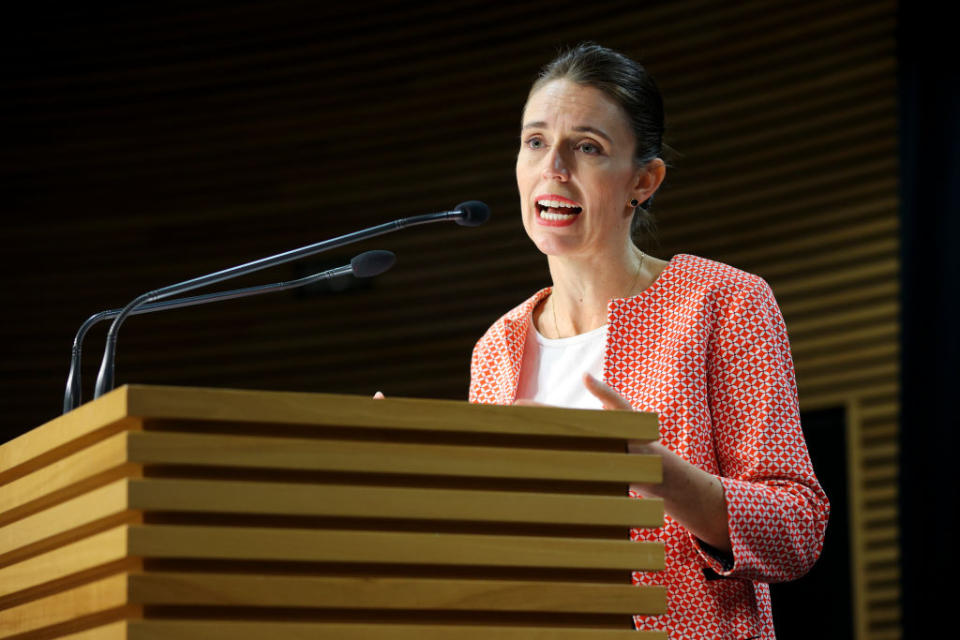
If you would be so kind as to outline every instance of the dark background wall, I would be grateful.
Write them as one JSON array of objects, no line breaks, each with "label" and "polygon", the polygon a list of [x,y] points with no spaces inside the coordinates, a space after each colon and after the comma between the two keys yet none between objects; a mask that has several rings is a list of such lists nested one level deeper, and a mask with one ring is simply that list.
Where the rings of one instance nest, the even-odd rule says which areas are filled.
[{"label": "dark background wall", "polygon": [[[361,250],[384,247],[398,253],[398,267],[367,285],[339,293],[287,294],[129,319],[120,335],[117,382],[217,386],[449,398],[465,398],[471,345],[494,318],[548,282],[545,262],[521,232],[513,174],[518,124],[527,89],[538,68],[563,45],[590,38],[643,60],[666,94],[669,143],[679,151],[657,203],[661,237],[646,247],[658,256],[695,252],[761,274],[773,284],[790,329],[804,410],[844,408],[849,465],[850,541],[855,637],[900,637],[902,597],[899,546],[900,323],[896,7],[891,1],[727,2],[716,0],[492,3],[464,0],[428,5],[381,1],[322,7],[310,1],[252,1],[91,6],[35,4],[11,10],[4,19],[0,163],[0,205],[4,222],[2,402],[2,439],[9,438],[58,415],[73,333],[86,316],[159,286],[406,215],[441,210],[473,197],[490,203],[495,217],[477,230],[445,225],[408,230],[326,255],[315,265],[290,265],[234,284],[289,279],[311,267],[339,264]],[[89,337],[83,374],[90,397],[105,326]]]},{"label": "dark background wall", "polygon": [[953,546],[952,527],[942,525],[956,509],[954,455],[960,422],[955,400],[960,379],[957,364],[960,359],[960,338],[956,330],[960,306],[960,123],[960,72],[954,62],[960,54],[954,31],[941,13],[910,3],[903,3],[898,12],[898,41],[899,61],[903,284],[902,324],[903,418],[900,435],[901,507],[903,584],[913,586],[903,603],[905,637],[923,637],[941,634],[951,612],[950,589],[922,588],[942,582],[943,568],[938,558],[950,556]]},{"label": "dark background wall", "polygon": [[[378,387],[395,395],[464,398],[471,343],[495,317],[547,281],[544,262],[520,231],[513,175],[518,118],[530,80],[561,45],[591,38],[641,57],[660,79],[667,97],[669,140],[681,152],[661,194],[662,244],[654,252],[696,251],[757,271],[783,288],[782,302],[788,307],[797,263],[814,252],[792,242],[812,229],[870,217],[850,204],[888,211],[896,194],[883,192],[879,179],[894,175],[896,159],[885,154],[894,111],[891,6],[853,2],[834,16],[815,4],[571,2],[498,5],[463,0],[432,7],[380,1],[320,7],[310,2],[169,3],[101,8],[41,5],[19,9],[7,23],[2,180],[7,272],[3,282],[5,332],[12,344],[2,362],[8,436],[57,415],[73,331],[90,312],[122,305],[142,291],[401,216],[447,208],[468,198],[484,199],[495,211],[492,223],[474,231],[449,225],[404,232],[326,257],[332,264],[372,247],[393,248],[400,264],[364,291],[336,296],[282,295],[130,320],[121,334],[117,381],[126,381],[368,393]],[[887,222],[866,229],[839,229],[874,243],[836,261],[799,264],[809,274],[824,274],[894,249],[896,241],[875,242]],[[84,377],[88,396],[104,329],[89,339]],[[260,282],[293,277],[292,266],[250,280]],[[806,313],[794,313],[796,341],[805,336]],[[850,81],[867,70],[868,82]]]},{"label": "dark background wall", "polygon": [[[554,37],[529,38],[537,30],[536,7],[486,9],[478,3],[449,3],[435,10],[381,2],[319,8],[315,3],[238,3],[197,6],[172,4],[30,12],[20,19],[12,49],[18,60],[7,80],[9,139],[4,154],[7,260],[17,271],[4,283],[6,300],[21,300],[11,321],[14,350],[4,358],[10,434],[55,416],[73,330],[88,313],[122,304],[140,291],[405,215],[446,209],[467,198],[485,198],[498,214],[491,226],[472,232],[450,225],[358,246],[395,249],[400,266],[363,294],[328,297],[281,296],[132,320],[121,336],[118,380],[370,393],[377,387],[394,394],[464,398],[470,345],[504,305],[485,298],[499,295],[532,265],[542,274],[540,262],[517,231],[511,169],[519,111],[537,63],[509,61],[491,36],[525,42],[520,51],[538,62],[553,53]],[[97,334],[91,337],[84,379],[92,380]],[[293,268],[263,275],[258,282],[292,277]],[[589,21],[603,14],[581,10],[580,19]],[[525,294],[531,285],[516,284],[514,298]],[[477,256],[499,257],[477,269]],[[352,249],[336,253],[341,262],[355,253]]]}]

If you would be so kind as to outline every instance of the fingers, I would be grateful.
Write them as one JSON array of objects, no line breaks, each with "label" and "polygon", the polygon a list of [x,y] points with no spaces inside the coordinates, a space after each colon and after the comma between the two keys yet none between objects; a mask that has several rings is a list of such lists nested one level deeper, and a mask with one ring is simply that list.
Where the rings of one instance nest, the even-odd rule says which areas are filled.
[{"label": "fingers", "polygon": [[[588,391],[598,398],[602,403],[604,408],[610,410],[623,410],[632,411],[633,409],[629,402],[615,390],[603,382],[594,377],[587,372],[583,378],[584,383]],[[528,399],[519,399],[514,401],[514,406],[550,406]]]},{"label": "fingers", "polygon": [[614,410],[625,410],[632,411],[632,407],[628,401],[615,390],[603,382],[594,377],[588,373],[585,373],[583,378],[586,389],[601,401],[605,409]]},{"label": "fingers", "polygon": [[373,397],[373,399],[385,399],[385,398],[384,394],[380,391],[376,391]]}]

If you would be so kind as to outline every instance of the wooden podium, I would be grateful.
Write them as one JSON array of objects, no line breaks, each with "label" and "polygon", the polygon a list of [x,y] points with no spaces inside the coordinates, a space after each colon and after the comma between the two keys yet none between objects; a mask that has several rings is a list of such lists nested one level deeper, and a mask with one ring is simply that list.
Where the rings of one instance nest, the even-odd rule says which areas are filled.
[{"label": "wooden podium", "polygon": [[[665,566],[662,543],[628,541],[628,527],[659,527],[663,520],[662,501],[626,498],[628,483],[660,481],[660,459],[625,454],[627,440],[650,441],[658,437],[655,414],[469,405],[463,402],[365,398],[314,394],[125,385],[0,447],[0,638],[278,640],[282,638],[514,640],[637,639],[630,615],[665,612],[664,588],[631,586],[630,570],[660,570]],[[638,637],[667,638],[665,633],[647,632]]]}]

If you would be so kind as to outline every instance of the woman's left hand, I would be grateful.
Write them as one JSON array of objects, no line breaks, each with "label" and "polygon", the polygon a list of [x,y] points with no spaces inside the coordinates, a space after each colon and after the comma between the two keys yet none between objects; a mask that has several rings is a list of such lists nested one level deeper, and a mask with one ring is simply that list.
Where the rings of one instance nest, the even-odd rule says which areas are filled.
[{"label": "woman's left hand", "polygon": [[[726,502],[722,485],[717,477],[695,466],[658,442],[645,443],[628,443],[629,453],[661,456],[663,465],[663,479],[661,483],[649,485],[632,485],[631,489],[650,497],[663,498],[665,511],[699,538],[716,548],[727,552],[731,551]],[[629,401],[607,384],[588,374],[584,374],[584,383],[587,389],[602,402],[604,409],[634,411]],[[530,406],[544,405],[528,400],[520,400],[514,404]]]},{"label": "woman's left hand", "polygon": [[[613,388],[586,372],[583,376],[584,385],[587,389],[591,393],[601,401],[604,409],[611,410],[623,410],[632,411],[633,409],[629,402]],[[551,406],[546,404],[527,399],[519,399],[514,402],[514,405],[521,406]]]},{"label": "woman's left hand", "polygon": [[[634,411],[633,407],[626,398],[610,386],[586,372],[583,379],[586,388],[603,403],[604,409],[611,410],[621,410]],[[628,447],[628,452],[637,454],[662,455],[670,451],[657,442],[647,443],[637,443],[629,442]]]},{"label": "woman's left hand", "polygon": [[624,410],[633,411],[632,405],[626,399],[610,386],[586,372],[583,377],[584,384],[588,391],[596,397],[602,402],[604,409],[613,410]]}]

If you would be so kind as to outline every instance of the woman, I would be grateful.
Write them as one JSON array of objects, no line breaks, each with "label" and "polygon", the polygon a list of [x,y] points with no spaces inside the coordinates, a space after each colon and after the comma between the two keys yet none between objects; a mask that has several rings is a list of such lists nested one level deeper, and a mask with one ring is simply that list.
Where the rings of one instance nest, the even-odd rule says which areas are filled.
[{"label": "woman", "polygon": [[632,232],[650,225],[646,207],[664,179],[662,101],[656,85],[639,64],[606,48],[589,44],[576,47],[547,65],[531,89],[524,111],[516,170],[524,230],[547,257],[553,284],[500,318],[476,345],[471,366],[471,401],[496,404],[531,403],[658,412],[661,441],[634,450],[663,456],[663,484],[631,487],[631,495],[663,498],[666,514],[665,527],[655,531],[633,530],[632,539],[663,539],[667,551],[666,570],[660,574],[635,573],[635,583],[665,582],[668,592],[668,615],[634,618],[637,629],[667,628],[672,638],[774,638],[768,582],[794,579],[807,571],[820,553],[830,505],[813,473],[800,427],[793,366],[783,320],[769,287],[759,277],[695,256],[677,255],[667,262],[645,254],[632,242]]}]

